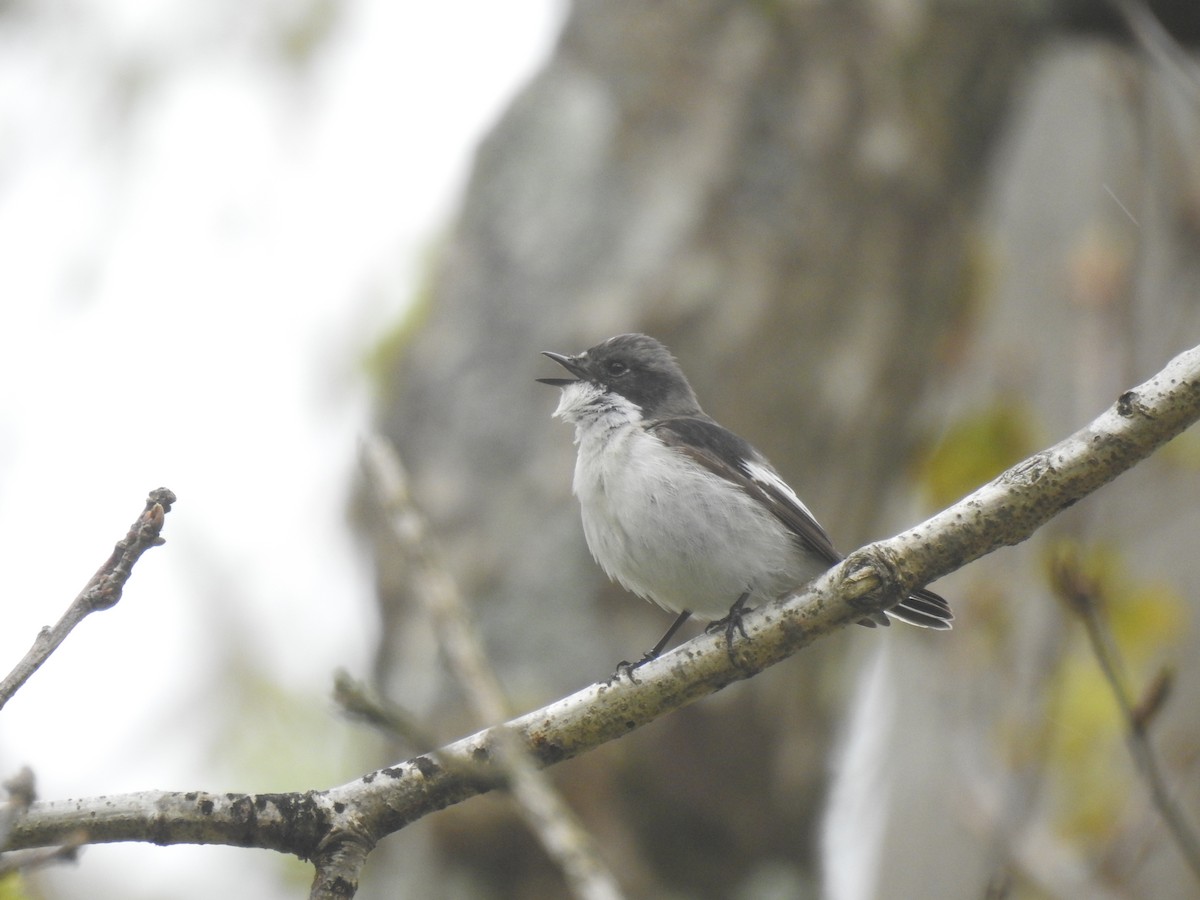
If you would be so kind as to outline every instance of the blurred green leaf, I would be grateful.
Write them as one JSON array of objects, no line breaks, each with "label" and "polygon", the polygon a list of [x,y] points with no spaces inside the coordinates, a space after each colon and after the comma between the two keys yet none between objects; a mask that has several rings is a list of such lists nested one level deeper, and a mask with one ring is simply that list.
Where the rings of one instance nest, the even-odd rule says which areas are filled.
[{"label": "blurred green leaf", "polygon": [[1118,826],[1121,810],[1125,807],[1132,776],[1130,763],[1124,752],[1124,728],[1112,693],[1089,653],[1077,648],[1064,659],[1057,675],[1057,692],[1055,732],[1049,748],[1049,773],[1053,776],[1056,819],[1059,828],[1068,836],[1093,842],[1105,839]]},{"label": "blurred green leaf", "polygon": [[1188,471],[1195,471],[1200,470],[1200,433],[1194,430],[1189,430],[1178,436],[1167,443],[1156,457],[1162,461]]},{"label": "blurred green leaf", "polygon": [[1010,466],[1036,451],[1041,444],[1033,413],[1029,408],[1013,399],[997,401],[993,406],[965,418],[952,425],[944,436],[919,463],[918,479],[930,505],[939,508],[948,505],[996,476]]},{"label": "blurred green leaf", "polygon": [[32,895],[26,891],[24,879],[19,872],[14,872],[0,878],[0,900],[32,900]]}]

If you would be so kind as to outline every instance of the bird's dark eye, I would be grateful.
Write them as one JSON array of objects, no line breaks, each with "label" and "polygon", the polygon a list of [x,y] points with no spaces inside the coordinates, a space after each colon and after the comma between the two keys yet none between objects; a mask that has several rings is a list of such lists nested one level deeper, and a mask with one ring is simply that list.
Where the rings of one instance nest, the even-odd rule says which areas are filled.
[{"label": "bird's dark eye", "polygon": [[628,372],[629,368],[627,364],[619,360],[610,360],[605,364],[605,368],[608,375],[612,377],[618,377],[623,375]]}]

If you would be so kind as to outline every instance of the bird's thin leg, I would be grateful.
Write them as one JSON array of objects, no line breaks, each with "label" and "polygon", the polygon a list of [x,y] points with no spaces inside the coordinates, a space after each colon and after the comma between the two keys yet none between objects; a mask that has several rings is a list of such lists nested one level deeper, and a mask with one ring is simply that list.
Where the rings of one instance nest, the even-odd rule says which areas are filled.
[{"label": "bird's thin leg", "polygon": [[628,675],[631,682],[638,683],[632,671],[660,656],[664,648],[676,632],[687,620],[691,615],[690,610],[683,610],[671,625],[663,636],[650,651],[646,653],[640,661],[634,663],[624,660],[619,663],[613,676],[609,681],[610,684],[624,674]]},{"label": "bird's thin leg", "polygon": [[670,626],[666,632],[653,648],[645,655],[642,662],[646,662],[658,657],[666,645],[676,632],[687,620],[691,615],[690,610],[683,610]]}]

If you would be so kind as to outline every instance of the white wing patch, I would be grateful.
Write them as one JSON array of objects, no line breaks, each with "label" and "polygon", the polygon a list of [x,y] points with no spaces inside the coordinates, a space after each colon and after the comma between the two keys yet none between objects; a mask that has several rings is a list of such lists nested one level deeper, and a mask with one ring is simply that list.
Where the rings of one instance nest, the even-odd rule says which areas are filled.
[{"label": "white wing patch", "polygon": [[764,485],[772,488],[780,493],[815,522],[816,518],[785,481],[768,465],[750,460],[744,460],[743,465],[746,472],[752,479]]}]

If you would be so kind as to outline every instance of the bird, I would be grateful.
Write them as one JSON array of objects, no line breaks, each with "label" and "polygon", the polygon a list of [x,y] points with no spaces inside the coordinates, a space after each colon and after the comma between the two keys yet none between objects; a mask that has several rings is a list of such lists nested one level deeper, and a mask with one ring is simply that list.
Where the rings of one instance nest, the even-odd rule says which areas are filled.
[{"label": "bird", "polygon": [[[656,658],[690,616],[725,628],[731,656],[733,636],[749,603],[761,604],[797,590],[844,559],[814,515],[758,449],[705,414],[677,359],[660,341],[643,333],[616,335],[574,356],[544,350],[542,354],[562,366],[571,377],[537,378],[539,382],[562,389],[554,417],[574,426],[577,451],[572,490],[579,501],[585,538],[592,555],[612,581],[678,616],[659,642],[632,669]],[[891,619],[930,629],[949,629],[954,616],[946,599],[922,587],[887,609],[870,613],[858,622],[864,626],[888,625]]]}]

